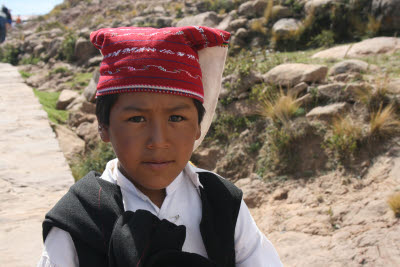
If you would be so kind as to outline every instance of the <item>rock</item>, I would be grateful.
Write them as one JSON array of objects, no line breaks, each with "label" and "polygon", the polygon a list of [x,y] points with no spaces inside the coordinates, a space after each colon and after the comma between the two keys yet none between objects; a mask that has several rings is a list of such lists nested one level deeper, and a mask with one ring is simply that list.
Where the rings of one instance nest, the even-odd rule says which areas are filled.
[{"label": "rock", "polygon": [[97,121],[92,122],[94,123],[86,122],[84,122],[79,125],[76,130],[77,135],[85,140],[86,144],[93,144],[98,141],[100,140],[98,132],[98,126]]},{"label": "rock", "polygon": [[87,114],[79,111],[77,112],[70,112],[69,115],[68,121],[68,125],[72,127],[78,127],[81,123],[85,122],[89,122],[92,123],[96,120],[96,116],[92,114]]},{"label": "rock", "polygon": [[332,80],[338,82],[348,82],[354,80],[362,80],[362,74],[358,73],[341,73],[343,74],[339,74],[332,77]]},{"label": "rock", "polygon": [[94,102],[97,88],[97,84],[99,80],[100,74],[99,70],[97,70],[93,72],[93,75],[88,85],[84,90],[83,95],[85,96],[86,100],[90,102]]},{"label": "rock", "polygon": [[303,92],[308,88],[308,84],[304,82],[302,82],[298,84],[292,88],[289,89],[289,93],[295,96],[297,96],[301,94]]},{"label": "rock", "polygon": [[85,148],[85,141],[80,138],[72,131],[66,127],[64,126],[59,125],[55,125],[55,132],[57,136],[61,150],[62,150],[66,158],[71,161],[72,160],[77,156],[79,155],[83,155]]},{"label": "rock", "polygon": [[79,93],[78,92],[66,89],[67,90],[63,90],[59,96],[59,97],[56,104],[56,109],[63,110],[74,100],[78,97],[79,97]]},{"label": "rock", "polygon": [[388,82],[387,89],[389,93],[394,94],[400,94],[400,78],[396,78],[396,79],[391,80]]},{"label": "rock", "polygon": [[328,70],[327,66],[296,63],[289,63],[287,64],[282,64],[275,67],[266,73],[263,78],[266,83],[275,85],[280,86],[290,87],[298,84],[302,82],[318,83],[324,80],[326,76]]},{"label": "rock", "polygon": [[236,31],[237,29],[245,27],[248,21],[246,18],[240,18],[238,19],[232,20],[227,29],[229,31]]},{"label": "rock", "polygon": [[238,9],[238,14],[241,16],[251,17],[255,16],[254,7],[253,8],[254,3],[251,1],[247,2],[246,2],[240,5]]},{"label": "rock", "polygon": [[400,2],[397,0],[372,0],[372,4],[371,9],[372,13],[380,22],[380,26],[382,30],[387,31],[396,31],[400,30]]},{"label": "rock", "polygon": [[332,84],[322,85],[318,86],[318,91],[317,95],[322,98],[333,101],[336,101],[340,99],[346,86],[344,83],[334,83]]},{"label": "rock", "polygon": [[88,61],[88,59],[95,55],[99,53],[98,51],[93,45],[90,40],[88,40],[82,37],[79,37],[75,44],[74,54],[74,58],[77,60],[78,64],[81,64]]},{"label": "rock", "polygon": [[235,34],[235,38],[242,40],[243,40],[249,35],[249,31],[248,30],[244,28],[241,28],[237,30]]},{"label": "rock", "polygon": [[216,13],[212,11],[208,12],[207,12],[199,14],[195,16],[191,16],[183,18],[182,20],[178,21],[176,25],[177,27],[190,26],[195,26],[195,25],[199,26],[216,27],[219,23],[219,19]]},{"label": "rock", "polygon": [[39,44],[36,46],[35,47],[33,51],[34,56],[39,57],[40,54],[45,51],[45,47],[41,44]]},{"label": "rock", "polygon": [[262,182],[260,178],[254,178],[258,176],[258,175],[253,173],[250,178],[239,179],[235,184],[238,187],[243,191],[243,199],[248,207],[250,208],[254,208],[260,206],[265,200],[265,195],[266,197],[268,191],[267,188],[266,183]]},{"label": "rock", "polygon": [[75,99],[66,107],[66,110],[73,111],[79,111],[81,109],[83,101],[84,102],[86,102],[86,98],[82,95],[81,95]]},{"label": "rock", "polygon": [[343,45],[335,47],[318,52],[311,57],[314,58],[346,58],[344,57],[354,58],[361,57],[369,55],[386,54],[392,53],[400,49],[400,38],[390,37],[376,37],[371,39],[367,39],[353,45]]},{"label": "rock", "polygon": [[297,99],[296,98],[296,102],[300,104],[300,106],[307,106],[312,103],[313,99],[312,95],[309,93],[308,93],[303,96]]},{"label": "rock", "polygon": [[314,14],[317,14],[324,11],[329,8],[331,3],[337,1],[335,0],[307,0],[304,6],[304,11],[305,9],[306,14],[310,14],[310,13],[314,12]]},{"label": "rock", "polygon": [[274,192],[272,196],[273,200],[283,200],[288,198],[288,194],[289,190],[287,189],[282,189],[280,188],[278,189]]},{"label": "rock", "polygon": [[38,73],[37,71],[35,75],[33,75],[27,79],[26,80],[25,82],[30,86],[36,88],[38,88],[43,82],[47,80],[48,72],[49,71],[39,71]]},{"label": "rock", "polygon": [[52,58],[58,55],[61,45],[64,40],[64,38],[62,37],[57,37],[53,39],[49,45],[49,48],[48,48],[46,57],[51,58]]},{"label": "rock", "polygon": [[230,28],[230,27],[232,23],[233,17],[231,15],[227,15],[218,25],[216,28],[222,30],[227,31],[231,31]]},{"label": "rock", "polygon": [[289,39],[294,35],[296,35],[296,32],[299,31],[302,26],[302,22],[298,20],[292,18],[286,19],[288,18],[284,18],[279,20],[273,25],[272,30],[273,34],[275,35],[277,39]]},{"label": "rock", "polygon": [[281,19],[282,18],[286,18],[292,16],[292,12],[291,9],[285,6],[280,5],[276,5],[272,7],[271,16],[272,19],[277,20]]},{"label": "rock", "polygon": [[81,111],[85,113],[91,114],[95,114],[96,110],[96,104],[90,102],[84,101],[83,100],[81,107],[80,106],[80,111]]},{"label": "rock", "polygon": [[87,63],[87,66],[99,66],[103,58],[103,56],[101,55],[97,56],[95,56],[90,58]]},{"label": "rock", "polygon": [[253,2],[253,10],[255,13],[257,17],[264,16],[265,9],[267,8],[268,4],[268,0],[257,0]]},{"label": "rock", "polygon": [[207,169],[208,170],[212,170],[214,169],[219,158],[223,156],[223,151],[217,147],[208,147],[204,148],[200,148],[195,151],[192,156],[192,159],[199,168]]},{"label": "rock", "polygon": [[346,103],[335,103],[325,106],[317,107],[313,109],[308,113],[306,115],[307,118],[312,119],[316,118],[318,119],[325,120],[329,120],[336,116],[341,114],[342,113],[348,108],[348,104]]},{"label": "rock", "polygon": [[329,75],[336,75],[344,73],[355,72],[359,72],[357,73],[363,72],[367,72],[369,65],[367,62],[361,60],[355,59],[350,59],[352,60],[347,60],[336,63],[329,71]]}]

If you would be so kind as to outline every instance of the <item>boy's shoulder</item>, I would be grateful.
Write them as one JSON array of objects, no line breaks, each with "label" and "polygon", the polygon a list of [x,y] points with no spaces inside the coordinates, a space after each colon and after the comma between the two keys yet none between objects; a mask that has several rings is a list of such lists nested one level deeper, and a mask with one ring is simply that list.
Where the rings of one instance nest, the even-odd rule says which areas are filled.
[{"label": "boy's shoulder", "polygon": [[194,171],[198,173],[201,186],[207,190],[208,191],[215,191],[215,193],[224,193],[224,192],[228,193],[234,198],[240,199],[241,200],[243,194],[242,191],[231,182],[218,174],[214,172],[196,167],[197,166],[192,166]]}]

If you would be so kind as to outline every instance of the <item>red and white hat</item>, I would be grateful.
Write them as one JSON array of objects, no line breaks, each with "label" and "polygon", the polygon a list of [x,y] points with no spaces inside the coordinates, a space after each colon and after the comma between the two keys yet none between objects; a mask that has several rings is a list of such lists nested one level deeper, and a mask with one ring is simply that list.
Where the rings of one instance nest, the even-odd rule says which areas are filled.
[{"label": "red and white hat", "polygon": [[159,29],[151,28],[126,27],[116,28],[104,28],[91,33],[90,38],[95,47],[99,49],[104,57],[100,67],[100,76],[96,96],[128,92],[148,92],[179,95],[198,99],[203,103],[206,113],[201,124],[202,135],[195,145],[196,148],[201,142],[209,128],[216,108],[221,87],[221,82],[227,51],[227,47],[230,37],[229,33],[221,30],[200,26],[187,26],[189,27],[163,28]]}]

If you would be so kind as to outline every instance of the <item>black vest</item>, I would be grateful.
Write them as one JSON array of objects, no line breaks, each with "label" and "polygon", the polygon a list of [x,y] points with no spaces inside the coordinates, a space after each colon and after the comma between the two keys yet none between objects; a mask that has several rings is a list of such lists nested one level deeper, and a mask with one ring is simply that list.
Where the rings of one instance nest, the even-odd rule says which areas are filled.
[{"label": "black vest", "polygon": [[[70,233],[75,246],[81,267],[94,266],[99,267],[108,265],[108,255],[110,240],[114,226],[119,218],[124,212],[121,192],[119,186],[99,178],[99,173],[91,172],[70,188],[69,192],[47,213],[43,225],[43,239],[45,240],[51,228],[55,226]],[[203,186],[200,190],[202,205],[202,219],[200,225],[201,234],[209,259],[219,267],[235,267],[235,255],[234,234],[242,197],[242,191],[229,182],[212,173],[206,172],[199,172],[199,179]]]}]

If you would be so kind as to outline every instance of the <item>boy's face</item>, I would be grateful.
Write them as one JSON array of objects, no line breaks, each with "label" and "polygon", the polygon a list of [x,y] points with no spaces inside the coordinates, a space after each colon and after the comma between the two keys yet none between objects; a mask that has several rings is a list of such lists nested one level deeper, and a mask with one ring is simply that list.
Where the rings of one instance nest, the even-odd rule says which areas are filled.
[{"label": "boy's face", "polygon": [[100,133],[103,141],[111,142],[120,163],[120,170],[135,184],[146,189],[155,190],[166,188],[184,168],[191,156],[195,140],[199,138],[201,133],[198,118],[197,110],[191,98],[181,96],[142,92],[140,93],[126,93],[120,95],[110,112],[110,122],[108,126],[103,126]]}]

